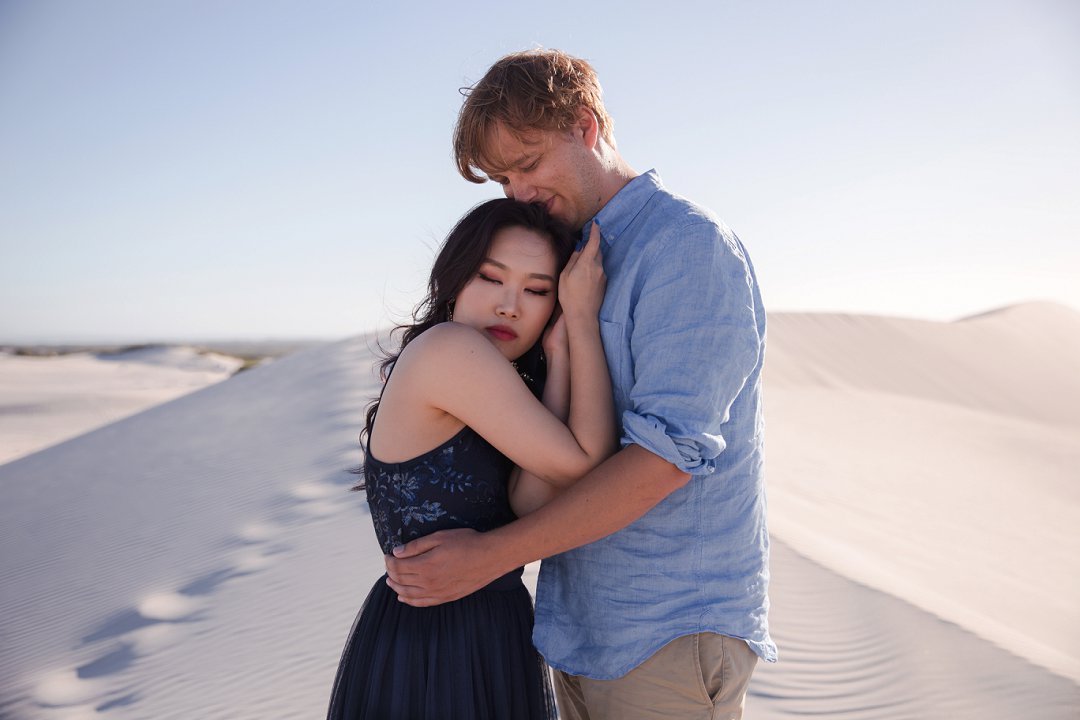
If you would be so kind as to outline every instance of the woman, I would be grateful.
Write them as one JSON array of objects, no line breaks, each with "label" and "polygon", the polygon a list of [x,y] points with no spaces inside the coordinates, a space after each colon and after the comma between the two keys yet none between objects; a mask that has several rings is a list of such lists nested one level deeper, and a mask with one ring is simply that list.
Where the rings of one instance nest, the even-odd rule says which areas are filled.
[{"label": "woman", "polygon": [[[432,268],[428,295],[404,330],[401,350],[384,360],[385,385],[381,397],[366,413],[364,482],[376,532],[384,552],[439,529],[467,527],[486,532],[538,507],[615,451],[615,431],[610,384],[596,320],[605,285],[596,227],[583,251],[571,254],[573,239],[539,206],[501,198],[478,205],[451,231]],[[355,623],[342,656],[329,708],[330,719],[461,718],[555,718],[555,709],[545,665],[531,644],[532,604],[518,569],[465,598],[435,607],[415,608],[399,602],[383,578],[374,585]],[[544,366],[548,374],[540,401],[530,387]],[[546,355],[543,366],[528,363],[539,356],[541,341]],[[557,297],[561,312],[554,321]]]}]

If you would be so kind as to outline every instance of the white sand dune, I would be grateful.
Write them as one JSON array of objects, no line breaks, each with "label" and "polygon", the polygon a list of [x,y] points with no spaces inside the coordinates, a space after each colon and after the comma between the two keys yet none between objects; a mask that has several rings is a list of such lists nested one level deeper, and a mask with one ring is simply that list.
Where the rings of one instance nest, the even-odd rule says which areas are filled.
[{"label": "white sand dune", "polygon": [[904,599],[1058,673],[1080,683],[1080,443],[1080,314],[1060,306],[1034,303],[951,323],[836,315],[772,316],[766,374],[770,529],[774,535],[825,566]]},{"label": "white sand dune", "polygon": [[375,387],[367,343],[359,339],[300,352],[1,467],[0,481],[0,718],[311,718],[323,712],[342,642],[369,585],[382,572],[382,560],[360,495],[346,490],[355,479],[345,469],[358,461],[356,439],[364,404]]},{"label": "white sand dune", "polygon": [[[1060,307],[1024,307],[952,324],[835,316],[775,316],[770,334],[768,409],[770,507],[775,531],[773,621],[782,663],[758,669],[748,702],[749,718],[1074,718],[1080,705],[1080,688],[1070,670],[1076,661],[1076,482],[1075,387],[1066,355],[1076,344],[1075,314]],[[0,467],[0,718],[312,718],[322,716],[344,636],[371,583],[382,573],[382,561],[361,495],[348,492],[364,402],[376,390],[368,338],[309,349]],[[1015,390],[1017,384],[1054,390],[1044,403]],[[1038,322],[1067,339],[1027,332]],[[1032,344],[1061,342],[1042,354]]]},{"label": "white sand dune", "polygon": [[113,354],[82,352],[52,357],[26,357],[0,353],[0,465],[227,378],[243,364],[243,360],[225,355],[201,352],[190,346],[151,346]]},{"label": "white sand dune", "polygon": [[920,720],[971,720],[1029,718],[1042,720],[1075,718],[1080,707],[1080,687],[911,604],[835,573],[798,554],[782,541],[772,545],[773,601],[770,618],[782,658],[776,665],[759,664],[752,680],[746,708],[747,720],[789,720],[793,718]]},{"label": "white sand dune", "polygon": [[887,317],[832,314],[770,314],[767,377],[769,391],[798,387],[845,388],[923,399],[1063,427],[1080,427],[1080,382],[1075,378],[1080,356],[1080,312],[1054,303],[1027,303],[948,323]]}]

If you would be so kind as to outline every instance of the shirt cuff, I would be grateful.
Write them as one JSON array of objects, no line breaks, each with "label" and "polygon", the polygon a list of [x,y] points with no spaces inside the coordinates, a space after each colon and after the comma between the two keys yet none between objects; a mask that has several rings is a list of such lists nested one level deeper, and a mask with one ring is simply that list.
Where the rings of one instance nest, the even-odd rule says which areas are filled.
[{"label": "shirt cuff", "polygon": [[636,444],[669,462],[684,472],[694,475],[709,475],[715,470],[716,464],[715,458],[726,448],[726,441],[719,435],[699,434],[687,437],[669,434],[669,429],[661,420],[653,416],[644,416],[628,411],[622,416],[623,432],[622,445]]}]

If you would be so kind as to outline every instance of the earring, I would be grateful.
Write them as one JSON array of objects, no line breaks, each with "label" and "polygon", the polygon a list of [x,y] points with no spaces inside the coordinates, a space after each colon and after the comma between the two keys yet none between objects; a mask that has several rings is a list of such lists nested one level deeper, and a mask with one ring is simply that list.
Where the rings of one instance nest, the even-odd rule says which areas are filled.
[{"label": "earring", "polygon": [[447,303],[447,318],[449,322],[453,322],[453,317],[454,301],[452,300]]}]

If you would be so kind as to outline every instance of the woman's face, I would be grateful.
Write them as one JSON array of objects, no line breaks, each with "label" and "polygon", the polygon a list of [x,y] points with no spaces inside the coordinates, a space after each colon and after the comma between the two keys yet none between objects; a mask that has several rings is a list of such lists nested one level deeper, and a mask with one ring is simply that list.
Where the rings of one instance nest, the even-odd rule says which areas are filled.
[{"label": "woman's face", "polygon": [[477,273],[457,295],[453,312],[454,321],[477,329],[494,344],[507,359],[514,360],[524,354],[540,337],[555,307],[557,286],[557,261],[549,241],[535,231],[519,227],[506,227],[497,232]]}]

